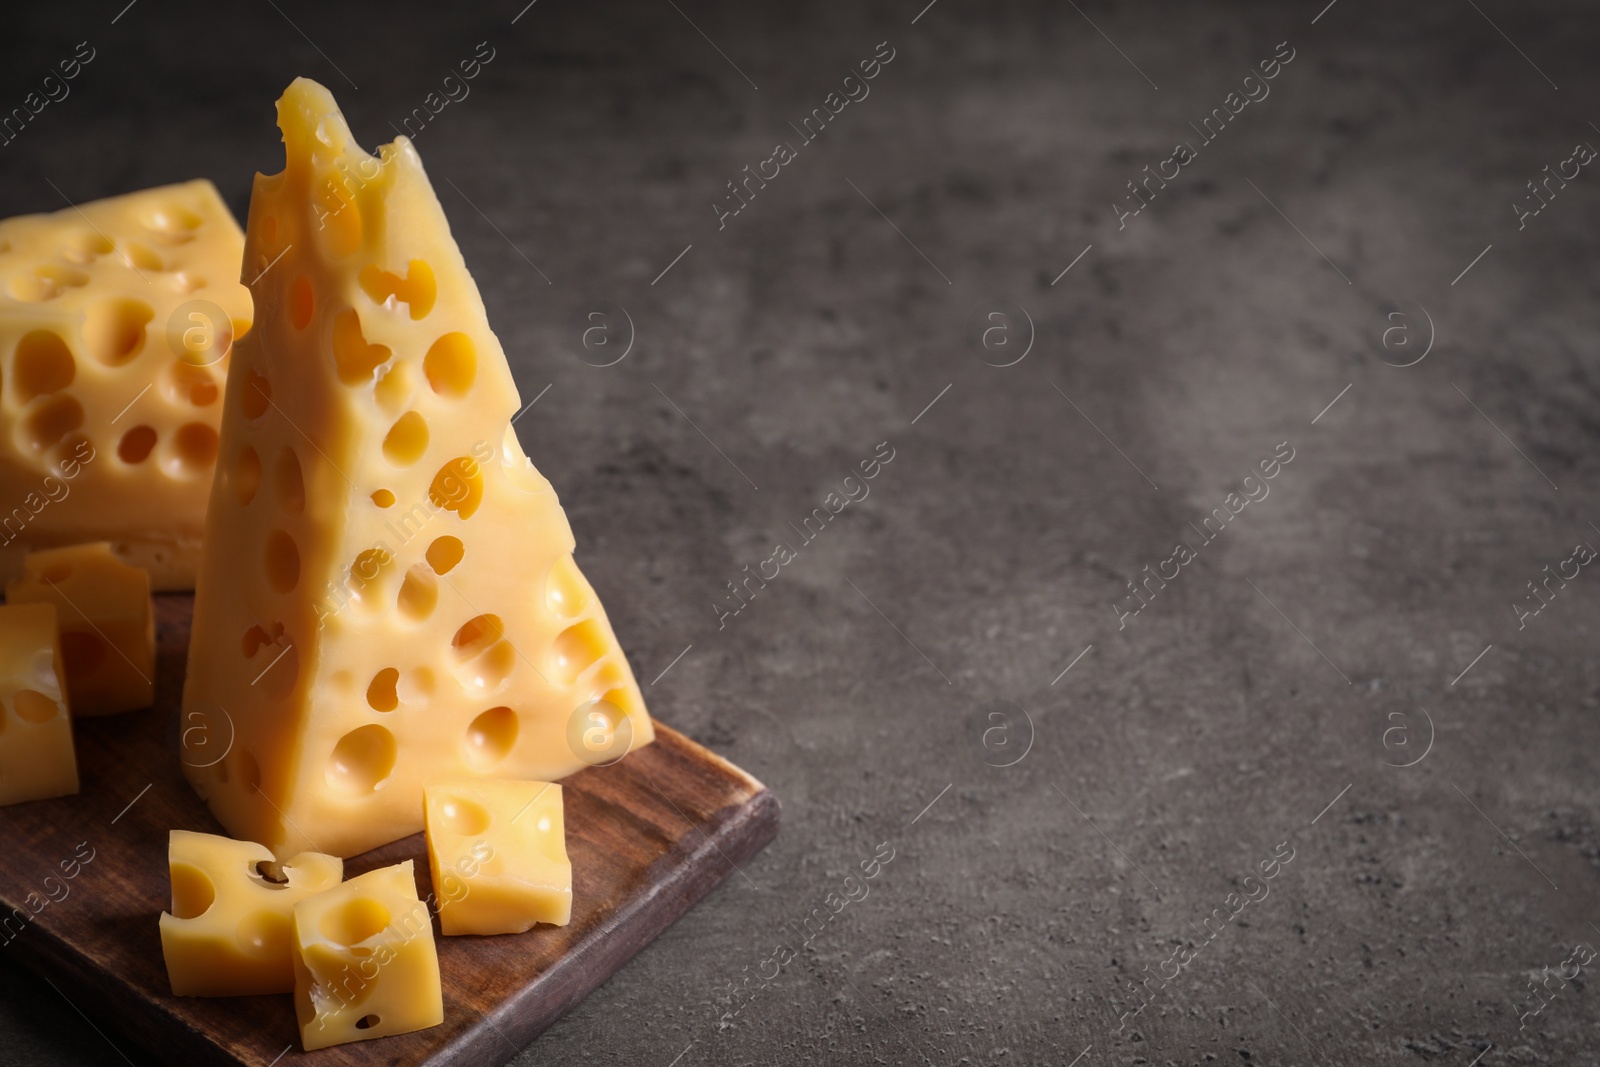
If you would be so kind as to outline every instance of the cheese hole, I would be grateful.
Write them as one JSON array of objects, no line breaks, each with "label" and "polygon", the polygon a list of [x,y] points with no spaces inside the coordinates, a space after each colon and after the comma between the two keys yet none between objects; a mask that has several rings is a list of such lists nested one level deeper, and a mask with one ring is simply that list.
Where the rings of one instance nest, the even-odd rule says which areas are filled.
[{"label": "cheese hole", "polygon": [[291,284],[288,303],[291,323],[295,329],[303,329],[309,324],[315,309],[315,296],[311,282],[306,276],[302,275],[295,278]]},{"label": "cheese hole", "polygon": [[154,316],[153,308],[141,301],[129,299],[116,299],[96,303],[87,310],[83,327],[84,344],[91,357],[108,366],[118,366],[127,362],[139,354],[145,342],[147,326]]},{"label": "cheese hole", "polygon": [[164,263],[158,254],[147,246],[136,242],[126,242],[123,247],[123,254],[125,262],[136,271],[147,271],[160,272],[164,270]]},{"label": "cheese hole", "polygon": [[297,586],[300,570],[300,560],[296,543],[286,531],[278,528],[270,534],[264,547],[264,568],[269,583],[278,593],[288,593]]},{"label": "cheese hole", "polygon": [[408,466],[420,459],[426,450],[429,439],[429,432],[425,418],[418,411],[409,411],[398,419],[387,433],[382,446],[385,457],[394,465],[402,467]]},{"label": "cheese hole", "polygon": [[362,551],[351,564],[348,586],[356,603],[369,610],[375,610],[382,606],[386,599],[384,592],[394,571],[394,557],[384,548],[374,548]]},{"label": "cheese hole", "polygon": [[219,442],[217,431],[206,423],[192,422],[181,426],[174,437],[174,450],[172,462],[169,466],[171,473],[182,475],[194,475],[206,471],[214,464]]},{"label": "cheese hole", "polygon": [[438,470],[430,486],[429,497],[436,507],[456,512],[461,519],[468,519],[475,513],[482,500],[483,484],[481,471],[475,461],[466,457],[459,457],[448,462]]},{"label": "cheese hole", "polygon": [[43,451],[53,446],[70,432],[79,428],[83,421],[83,409],[78,400],[69,394],[58,394],[45,401],[28,416],[23,428],[26,441],[34,450]]},{"label": "cheese hole", "polygon": [[275,860],[264,860],[256,863],[252,869],[254,874],[271,885],[280,888],[287,885],[288,877],[284,872],[283,865]]},{"label": "cheese hole", "polygon": [[184,920],[198,918],[207,912],[215,902],[215,888],[209,877],[200,869],[191,865],[180,863],[171,865],[170,871],[172,898],[171,912],[175,918]]},{"label": "cheese hole", "polygon": [[110,241],[98,233],[79,233],[68,239],[62,250],[62,256],[70,261],[81,265],[90,263],[100,256],[112,252],[115,248]]},{"label": "cheese hole", "polygon": [[290,917],[280,912],[261,910],[248,915],[240,921],[236,929],[236,938],[241,948],[246,954],[259,958],[281,958],[288,955],[292,930]]},{"label": "cheese hole", "polygon": [[383,726],[370,724],[347,733],[335,746],[327,768],[327,780],[332,787],[348,795],[357,796],[371,793],[392,773],[396,758],[396,744],[393,734]]},{"label": "cheese hole", "polygon": [[553,567],[547,580],[546,597],[549,609],[556,614],[569,618],[579,615],[591,598],[590,587],[577,567],[572,556],[568,555],[561,558]]},{"label": "cheese hole", "polygon": [[352,309],[346,309],[337,315],[334,322],[332,347],[336,365],[340,378],[346,385],[358,385],[372,380],[374,371],[390,359],[390,350],[384,345],[367,343],[358,313]]},{"label": "cheese hole", "polygon": [[438,597],[437,580],[426,566],[418,564],[409,569],[397,597],[397,608],[403,616],[412,621],[421,621],[427,619],[435,609]]},{"label": "cheese hole", "polygon": [[465,798],[451,797],[445,799],[440,809],[440,821],[444,829],[458,836],[467,837],[482,834],[489,828],[491,820],[488,810],[481,804]]},{"label": "cheese hole", "polygon": [[369,704],[373,709],[382,712],[392,712],[398,705],[398,697],[396,687],[400,672],[395,668],[389,667],[381,670],[375,675],[368,687],[366,696]]},{"label": "cheese hole", "polygon": [[369,897],[356,897],[325,914],[319,924],[319,931],[327,940],[346,947],[354,946],[382,932],[391,924],[391,914],[381,902]]},{"label": "cheese hole", "polygon": [[141,463],[149,456],[157,441],[157,433],[151,426],[141,425],[132,428],[125,433],[118,444],[118,457],[125,463],[131,465]]},{"label": "cheese hole", "polygon": [[207,370],[181,358],[174,361],[167,370],[164,381],[164,390],[174,403],[184,403],[197,407],[208,406],[216,401],[220,392],[216,381]]},{"label": "cheese hole", "polygon": [[464,546],[461,540],[453,536],[446,535],[435,539],[426,551],[426,560],[436,574],[444,575],[454,568],[464,556]]},{"label": "cheese hole", "polygon": [[276,467],[275,477],[279,504],[289,514],[300,514],[305,508],[305,493],[302,469],[296,453],[292,447],[284,446],[279,455]]},{"label": "cheese hole", "polygon": [[59,296],[66,288],[85,286],[89,279],[88,275],[78,270],[53,264],[37,266],[33,271],[13,275],[8,284],[8,291],[13,298],[23,302],[44,302]]},{"label": "cheese hole", "polygon": [[96,633],[89,631],[63,630],[60,639],[63,662],[68,675],[72,677],[85,677],[93,674],[106,661],[109,650],[105,640]]},{"label": "cheese hole", "polygon": [[251,753],[242,749],[238,752],[237,761],[237,768],[239,779],[247,792],[253,794],[259,792],[260,782],[260,772],[259,763]]},{"label": "cheese hole", "polygon": [[169,205],[156,209],[141,220],[146,228],[150,230],[154,239],[174,244],[184,243],[193,239],[193,231],[201,225],[201,218],[192,211],[177,205]]},{"label": "cheese hole", "polygon": [[76,363],[64,339],[52,330],[33,330],[24,335],[16,346],[13,368],[13,380],[18,402],[25,403],[38,396],[56,392],[71,384],[75,377]]},{"label": "cheese hole", "polygon": [[380,508],[387,508],[393,506],[396,499],[392,491],[385,489],[380,489],[375,491],[371,494],[371,498],[376,506]]},{"label": "cheese hole", "polygon": [[241,410],[247,420],[259,419],[267,410],[271,402],[271,383],[266,377],[252,370],[247,373],[241,393]]},{"label": "cheese hole", "polygon": [[250,504],[258,490],[261,481],[262,471],[260,459],[253,447],[246,445],[239,454],[235,464],[233,486],[237,502],[241,507]]},{"label": "cheese hole", "polygon": [[503,638],[503,622],[498,616],[487,614],[474,617],[459,629],[452,640],[458,664],[457,674],[462,684],[484,690],[498,689],[515,667],[516,652],[513,646]]},{"label": "cheese hole", "polygon": [[21,689],[16,692],[13,698],[13,705],[17,715],[26,722],[38,724],[53,720],[61,709],[56,701],[37,691],[30,689]]},{"label": "cheese hole", "polygon": [[359,1019],[354,1025],[357,1030],[366,1030],[378,1026],[381,1020],[379,1016],[375,1014],[368,1014]]},{"label": "cheese hole", "polygon": [[598,620],[590,619],[570,627],[557,636],[552,648],[553,672],[565,684],[570,685],[591,666],[606,654],[609,643],[604,630]]},{"label": "cheese hole", "polygon": [[459,628],[452,640],[452,647],[459,658],[466,659],[478,656],[485,652],[503,637],[504,627],[500,617],[492,614],[483,614],[470,619]]},{"label": "cheese hole", "polygon": [[470,389],[475,378],[476,366],[475,347],[470,337],[461,331],[443,334],[431,347],[424,358],[424,372],[434,393],[451,398],[464,396]]},{"label": "cheese hole", "polygon": [[270,634],[261,625],[254,625],[247,630],[243,636],[241,646],[243,655],[247,658],[253,658],[263,647],[277,643],[278,638]]},{"label": "cheese hole", "polygon": [[605,693],[603,700],[617,709],[621,715],[630,718],[641,716],[645,714],[645,710],[641,701],[634,690],[630,688],[616,688]]},{"label": "cheese hole", "polygon": [[489,771],[503,761],[515,745],[520,727],[519,719],[511,708],[502,706],[490,709],[477,716],[470,725],[465,736],[467,761],[476,771]]},{"label": "cheese hole", "polygon": [[409,264],[406,277],[402,278],[374,265],[364,266],[359,275],[359,283],[374,303],[385,304],[391,299],[407,303],[411,320],[418,320],[426,316],[433,306],[436,294],[436,283],[432,270],[425,261],[412,259]]}]

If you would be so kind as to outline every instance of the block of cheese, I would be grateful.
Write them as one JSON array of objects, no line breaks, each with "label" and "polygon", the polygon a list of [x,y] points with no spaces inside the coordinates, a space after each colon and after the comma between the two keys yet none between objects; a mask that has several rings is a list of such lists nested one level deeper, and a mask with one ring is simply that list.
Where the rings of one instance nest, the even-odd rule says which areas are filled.
[{"label": "block of cheese", "polygon": [[8,603],[47,602],[55,607],[60,627],[60,641],[73,717],[108,714],[149,707],[153,701],[155,666],[155,633],[149,573],[120,560],[106,541],[31,552],[24,561],[24,576],[5,585]]},{"label": "block of cheese", "polygon": [[341,859],[316,853],[301,853],[281,865],[282,881],[271,880],[273,854],[262,845],[201,833],[173,830],[168,838],[172,910],[160,915],[160,940],[172,990],[177,996],[233,996],[291,992],[294,988],[293,909],[298,902],[339,884],[344,870]]},{"label": "block of cheese", "polygon": [[478,779],[430,785],[425,789],[427,845],[442,933],[447,935],[520,933],[540,922],[566,926],[571,917],[572,875],[565,844],[562,793],[560,785],[533,781]]},{"label": "block of cheese", "polygon": [[79,785],[74,745],[67,705],[55,609],[46,603],[0,605],[0,720],[0,806],[77,793]]},{"label": "block of cheese", "polygon": [[430,911],[418,898],[411,860],[373,871],[294,905],[294,1002],[304,1050],[309,1051],[342,1043],[410,1032],[443,1022],[442,990]]},{"label": "block of cheese", "polygon": [[211,182],[196,180],[64,208],[53,213],[0,220],[0,502],[0,579],[15,576],[27,549],[109,539],[122,558],[151,572],[157,589],[192,589],[217,446],[223,382],[231,343],[249,328],[253,306],[240,278],[243,234]]},{"label": "block of cheese", "polygon": [[[186,721],[216,717],[220,737],[231,727],[237,740],[227,760],[184,770],[230,834],[264,842],[280,855],[313,847],[300,828],[314,828],[318,846],[348,857],[423,829],[424,783],[482,775],[551,781],[654,738],[638,686],[596,596],[573,562],[574,537],[556,494],[524,454],[509,423],[521,406],[509,367],[414,147],[402,136],[373,158],[358,148],[327,89],[299,78],[277,103],[287,167],[255,181],[247,230],[246,274],[275,261],[253,284],[256,324],[235,349],[225,402],[219,467],[208,518],[184,696]],[[627,743],[589,749],[598,733]]]}]

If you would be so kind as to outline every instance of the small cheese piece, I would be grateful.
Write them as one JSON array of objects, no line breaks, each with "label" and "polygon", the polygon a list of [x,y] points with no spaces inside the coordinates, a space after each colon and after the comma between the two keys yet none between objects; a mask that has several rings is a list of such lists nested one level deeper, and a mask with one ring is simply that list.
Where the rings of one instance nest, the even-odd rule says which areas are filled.
[{"label": "small cheese piece", "polygon": [[308,1051],[348,1042],[405,1033],[433,1026],[443,1022],[443,1003],[437,954],[429,910],[417,896],[412,860],[370,872],[294,905],[294,1001],[304,1049]]},{"label": "small cheese piece", "polygon": [[282,864],[282,883],[265,877],[263,865],[273,863],[272,853],[262,845],[201,833],[173,830],[168,843],[173,911],[160,915],[161,942],[172,991],[177,996],[229,996],[286,993],[294,989],[293,948],[293,908],[300,900],[338,885],[344,871],[341,859],[308,851]]},{"label": "small cheese piece", "polygon": [[0,805],[78,793],[79,784],[73,739],[65,694],[56,612],[48,603],[0,605],[0,698],[5,706],[0,711]]},{"label": "small cheese piece", "polygon": [[246,264],[275,264],[252,279],[257,322],[232,355],[217,476],[208,518],[183,703],[185,720],[236,731],[228,759],[184,772],[230,834],[266,843],[280,855],[316,846],[349,857],[423,829],[423,785],[470,776],[554,781],[594,763],[613,762],[654,737],[644,699],[598,598],[572,559],[574,535],[554,490],[523,453],[510,422],[522,406],[509,366],[415,149],[403,136],[372,157],[358,147],[326,88],[298,78],[277,103],[287,160],[283,172],[255,179],[248,229]]},{"label": "small cheese piece", "polygon": [[153,701],[155,666],[155,629],[148,572],[120,561],[106,541],[30,553],[24,562],[24,577],[5,585],[8,603],[40,602],[54,605],[60,625],[60,639],[73,717],[109,714],[148,707]]},{"label": "small cheese piece", "polygon": [[0,499],[0,578],[14,577],[28,549],[107,539],[127,561],[151,571],[157,590],[193,588],[218,440],[227,352],[253,319],[250,295],[241,282],[242,233],[214,186],[203,179],[67,207],[53,213],[0,220]]},{"label": "small cheese piece", "polygon": [[558,785],[543,782],[481,779],[431,785],[425,790],[427,844],[442,933],[447,935],[520,933],[539,923],[566,925],[570,919],[572,899],[571,866],[565,846],[562,788]]}]

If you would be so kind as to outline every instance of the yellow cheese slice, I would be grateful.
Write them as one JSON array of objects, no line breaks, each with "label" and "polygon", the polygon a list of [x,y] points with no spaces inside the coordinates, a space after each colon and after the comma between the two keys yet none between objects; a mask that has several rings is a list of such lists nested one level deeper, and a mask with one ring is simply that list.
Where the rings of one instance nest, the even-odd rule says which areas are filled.
[{"label": "yellow cheese slice", "polygon": [[0,481],[0,578],[15,577],[27,549],[109,539],[125,561],[149,570],[157,590],[192,589],[217,446],[229,346],[250,327],[253,306],[239,278],[243,235],[211,182],[198,180],[82,204],[55,212],[0,221]]},{"label": "yellow cheese slice", "polygon": [[299,854],[281,865],[282,882],[268,879],[273,854],[261,844],[175,829],[169,837],[169,864],[173,911],[160,915],[160,940],[172,990],[177,996],[233,996],[291,992],[294,987],[293,950],[293,913],[296,903],[341,883],[342,860],[317,853]]},{"label": "yellow cheese slice", "polygon": [[24,562],[24,577],[5,585],[8,603],[41,602],[54,605],[60,624],[60,640],[73,717],[103,715],[148,707],[152,704],[155,669],[155,635],[149,573],[120,561],[106,541],[30,553]]},{"label": "yellow cheese slice", "polygon": [[415,1031],[443,1022],[442,988],[430,911],[417,897],[412,860],[371,872],[294,905],[294,1002],[304,1050],[309,1051],[337,1044]]},{"label": "yellow cheese slice", "polygon": [[476,779],[429,785],[425,791],[428,853],[442,932],[447,935],[520,933],[540,922],[566,926],[570,919],[572,899],[572,871],[565,844],[562,791],[560,785],[529,781]]},{"label": "yellow cheese slice", "polygon": [[78,793],[79,784],[73,739],[65,694],[56,612],[48,603],[0,605],[0,721],[0,805]]},{"label": "yellow cheese slice", "polygon": [[236,739],[227,759],[184,770],[230,834],[263,842],[280,855],[309,848],[350,856],[423,829],[423,788],[429,781],[484,776],[553,780],[654,738],[639,689],[599,601],[573,562],[574,537],[555,492],[525,456],[509,423],[521,404],[505,358],[414,147],[402,136],[373,158],[358,148],[327,89],[299,78],[277,103],[287,156],[284,172],[256,178],[247,229],[246,274],[273,263],[253,284],[256,324],[234,351],[196,603],[184,699],[185,718]]}]

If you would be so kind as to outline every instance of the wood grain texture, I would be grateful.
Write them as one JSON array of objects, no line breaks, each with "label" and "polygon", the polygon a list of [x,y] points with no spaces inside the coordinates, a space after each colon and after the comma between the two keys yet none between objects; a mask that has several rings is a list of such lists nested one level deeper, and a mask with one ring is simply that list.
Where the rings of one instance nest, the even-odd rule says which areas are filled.
[{"label": "wood grain texture", "polygon": [[[73,797],[0,808],[0,949],[39,972],[114,1038],[119,1032],[169,1062],[234,1065],[502,1064],[603,981],[776,835],[781,805],[760,783],[704,748],[658,723],[657,740],[610,767],[588,769],[564,780],[567,840],[575,877],[571,925],[497,937],[437,937],[446,1021],[427,1031],[301,1053],[290,996],[182,999],[169,994],[156,917],[170,903],[165,844],[171,828],[223,832],[183,778],[177,762],[178,705],[191,617],[190,597],[157,597],[158,643],[157,706],[151,710],[81,722],[75,726],[82,791]],[[424,839],[420,833],[347,862],[347,877],[406,859],[414,860],[421,894],[431,891]]]}]

